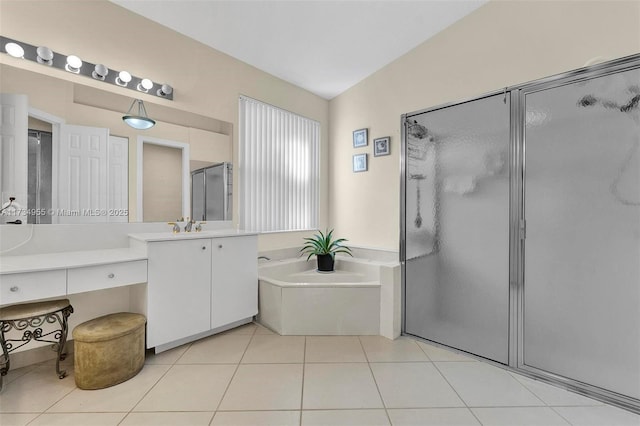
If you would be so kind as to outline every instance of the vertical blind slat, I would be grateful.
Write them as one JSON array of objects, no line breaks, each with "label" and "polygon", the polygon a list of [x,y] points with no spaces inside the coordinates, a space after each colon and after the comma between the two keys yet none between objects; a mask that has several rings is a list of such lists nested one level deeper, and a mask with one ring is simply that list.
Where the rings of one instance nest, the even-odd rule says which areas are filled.
[{"label": "vertical blind slat", "polygon": [[240,182],[241,198],[240,225],[243,229],[260,232],[311,229],[318,227],[319,189],[319,123],[300,116],[243,96],[239,100]]}]

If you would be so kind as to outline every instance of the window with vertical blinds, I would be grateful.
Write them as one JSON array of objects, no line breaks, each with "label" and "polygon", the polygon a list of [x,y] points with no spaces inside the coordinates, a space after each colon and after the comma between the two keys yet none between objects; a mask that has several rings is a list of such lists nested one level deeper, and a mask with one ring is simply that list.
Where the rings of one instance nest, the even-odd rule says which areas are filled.
[{"label": "window with vertical blinds", "polygon": [[241,95],[239,103],[240,187],[240,227],[246,230],[260,232],[269,232],[316,229],[318,225],[319,197],[319,158],[320,126],[318,122]]}]

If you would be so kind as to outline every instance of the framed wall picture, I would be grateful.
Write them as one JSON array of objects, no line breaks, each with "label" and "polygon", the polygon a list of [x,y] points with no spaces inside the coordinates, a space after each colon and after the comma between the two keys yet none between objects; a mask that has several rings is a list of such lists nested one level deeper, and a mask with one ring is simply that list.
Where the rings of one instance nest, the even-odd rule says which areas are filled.
[{"label": "framed wall picture", "polygon": [[380,138],[373,139],[374,151],[374,156],[382,156],[390,154],[390,137],[384,137]]},{"label": "framed wall picture", "polygon": [[357,155],[353,155],[353,172],[362,172],[367,171],[367,154],[355,154]]},{"label": "framed wall picture", "polygon": [[353,131],[353,146],[354,148],[363,147],[368,145],[368,129],[364,128],[365,129],[361,129]]}]

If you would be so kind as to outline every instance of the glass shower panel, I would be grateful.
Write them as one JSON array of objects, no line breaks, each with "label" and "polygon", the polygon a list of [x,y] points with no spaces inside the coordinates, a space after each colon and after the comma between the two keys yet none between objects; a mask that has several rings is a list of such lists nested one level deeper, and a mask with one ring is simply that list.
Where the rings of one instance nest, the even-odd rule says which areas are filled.
[{"label": "glass shower panel", "polygon": [[405,127],[406,154],[405,199],[405,332],[417,336],[508,364],[509,296],[509,137],[510,97],[506,93],[410,116]]},{"label": "glass shower panel", "polygon": [[523,304],[523,365],[527,367],[541,370],[634,398],[640,397],[640,70],[636,69],[526,94],[525,157],[525,212],[527,225]]}]

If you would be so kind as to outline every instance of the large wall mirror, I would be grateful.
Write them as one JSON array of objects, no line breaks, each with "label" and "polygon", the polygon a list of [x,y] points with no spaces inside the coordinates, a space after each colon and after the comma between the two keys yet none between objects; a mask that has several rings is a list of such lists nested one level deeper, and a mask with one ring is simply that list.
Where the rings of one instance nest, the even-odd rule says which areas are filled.
[{"label": "large wall mirror", "polygon": [[[232,158],[232,123],[166,106],[167,101],[158,102],[144,100],[148,114],[158,123],[150,130],[136,130],[126,125],[121,119],[134,98],[50,76],[0,64],[1,113],[0,118],[0,187],[2,204],[6,205],[11,197],[15,198],[14,204],[0,214],[0,223],[22,222],[39,224],[173,221],[191,216],[191,207],[202,204],[201,195],[192,195],[192,180],[201,170],[222,164],[230,173]],[[231,196],[231,176],[223,182],[229,197],[224,197],[224,204]],[[214,219],[231,220],[227,217]]]}]

